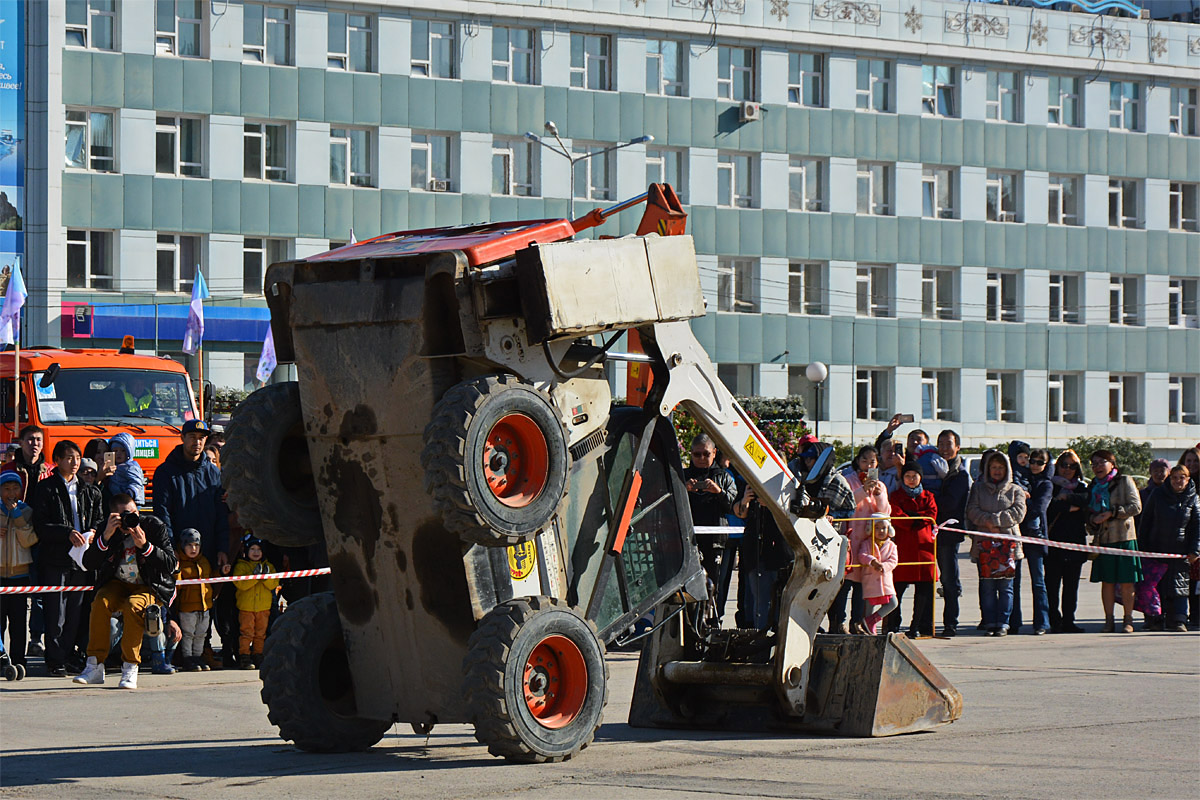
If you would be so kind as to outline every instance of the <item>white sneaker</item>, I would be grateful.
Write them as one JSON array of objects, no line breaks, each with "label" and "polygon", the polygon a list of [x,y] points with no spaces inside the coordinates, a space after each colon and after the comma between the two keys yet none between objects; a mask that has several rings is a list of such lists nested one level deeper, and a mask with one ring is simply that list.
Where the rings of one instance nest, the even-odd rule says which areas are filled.
[{"label": "white sneaker", "polygon": [[100,685],[104,684],[105,678],[105,670],[103,664],[98,664],[95,657],[89,657],[84,671],[73,679],[73,683],[83,685]]},{"label": "white sneaker", "polygon": [[124,689],[137,689],[138,664],[123,661],[121,678],[117,687]]}]

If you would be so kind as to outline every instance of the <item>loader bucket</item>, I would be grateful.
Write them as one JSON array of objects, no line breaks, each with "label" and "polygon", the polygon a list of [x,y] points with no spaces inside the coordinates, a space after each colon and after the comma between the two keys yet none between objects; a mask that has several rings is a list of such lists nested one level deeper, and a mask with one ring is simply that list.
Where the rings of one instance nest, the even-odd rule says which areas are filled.
[{"label": "loader bucket", "polygon": [[817,635],[815,643],[803,728],[855,737],[879,737],[926,730],[957,720],[962,713],[962,696],[912,642],[902,635],[892,634],[885,636]]}]

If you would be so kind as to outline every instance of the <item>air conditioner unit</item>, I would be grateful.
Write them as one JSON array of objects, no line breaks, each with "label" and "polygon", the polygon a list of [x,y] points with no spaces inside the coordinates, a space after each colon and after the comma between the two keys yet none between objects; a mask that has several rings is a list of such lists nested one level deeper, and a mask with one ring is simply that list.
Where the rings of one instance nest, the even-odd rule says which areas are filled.
[{"label": "air conditioner unit", "polygon": [[743,123],[760,120],[762,111],[759,103],[745,101],[741,103],[739,111],[739,122]]},{"label": "air conditioner unit", "polygon": [[429,182],[429,191],[434,192],[445,192],[449,191],[449,182],[445,180],[431,179]]}]

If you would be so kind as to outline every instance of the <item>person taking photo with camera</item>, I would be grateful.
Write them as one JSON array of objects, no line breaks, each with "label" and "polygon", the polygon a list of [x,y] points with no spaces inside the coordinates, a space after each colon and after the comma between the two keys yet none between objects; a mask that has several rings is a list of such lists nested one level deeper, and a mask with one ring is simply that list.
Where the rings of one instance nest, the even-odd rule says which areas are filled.
[{"label": "person taking photo with camera", "polygon": [[109,647],[109,618],[119,611],[124,619],[121,645],[123,664],[119,688],[136,689],[147,608],[159,605],[168,606],[174,593],[177,560],[166,525],[155,516],[139,514],[134,500],[128,494],[116,494],[110,502],[110,513],[99,536],[95,537],[83,557],[85,567],[98,571],[97,590],[91,609],[87,665],[74,682],[82,684],[104,684],[104,663]]}]

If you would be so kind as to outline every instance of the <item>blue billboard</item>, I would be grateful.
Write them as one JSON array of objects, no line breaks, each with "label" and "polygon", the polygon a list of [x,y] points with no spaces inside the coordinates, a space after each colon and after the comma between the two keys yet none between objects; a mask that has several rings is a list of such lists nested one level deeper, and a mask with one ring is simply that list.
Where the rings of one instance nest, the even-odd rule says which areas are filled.
[{"label": "blue billboard", "polygon": [[21,0],[0,0],[0,293],[6,288],[11,270],[24,261],[25,171],[24,40],[24,8]]}]

